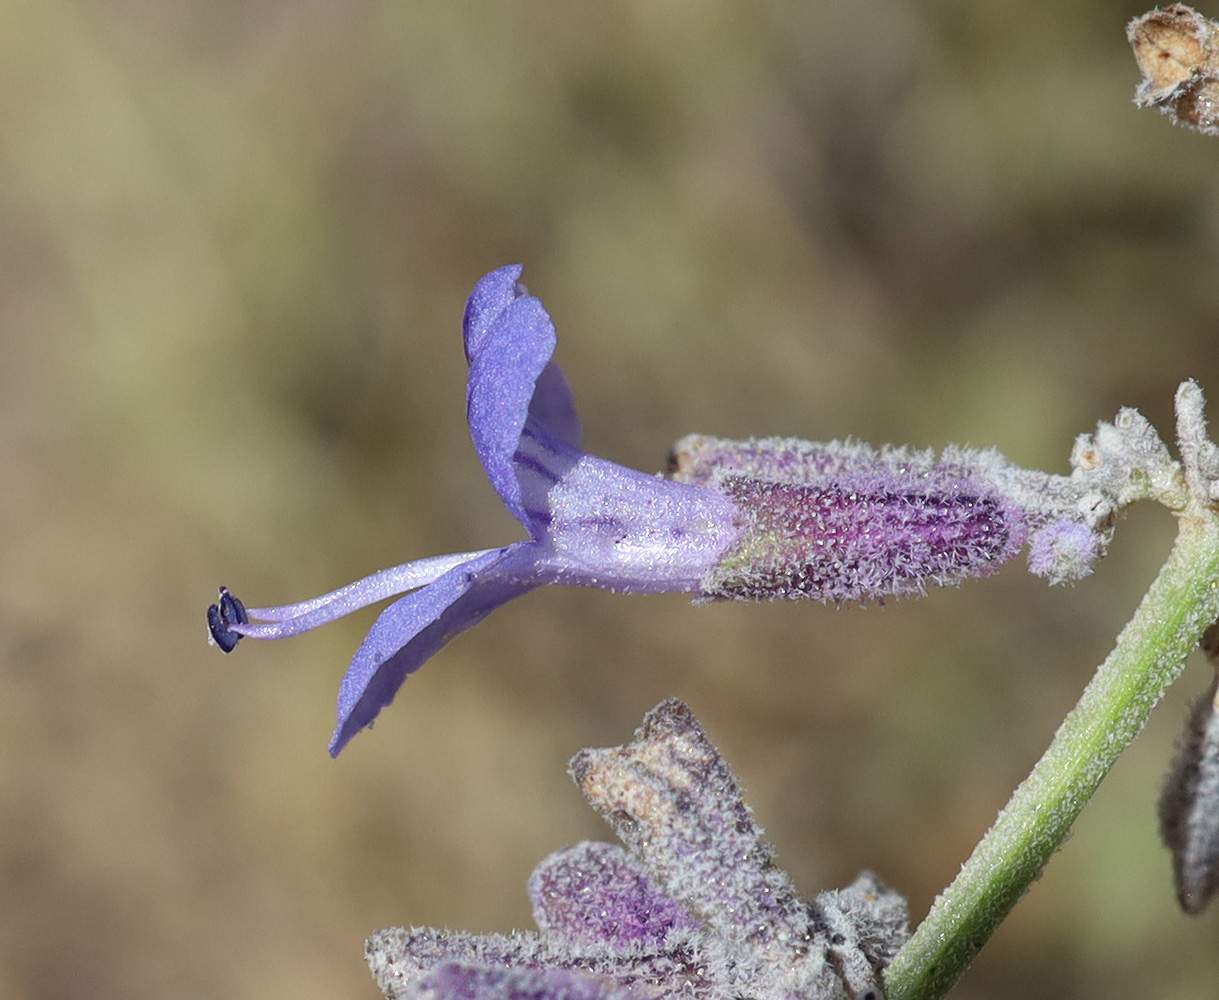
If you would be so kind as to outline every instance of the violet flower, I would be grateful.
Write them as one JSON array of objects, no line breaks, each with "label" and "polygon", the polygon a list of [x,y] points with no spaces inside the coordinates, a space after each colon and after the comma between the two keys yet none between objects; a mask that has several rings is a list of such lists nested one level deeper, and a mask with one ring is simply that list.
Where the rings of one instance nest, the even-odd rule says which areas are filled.
[{"label": "violet flower", "polygon": [[371,936],[365,955],[376,981],[389,1000],[617,1000],[652,998],[703,1000],[749,997],[759,1000],[881,1000],[880,974],[908,936],[906,901],[865,871],[851,886],[804,900],[779,867],[733,776],[685,704],[669,699],[647,715],[633,742],[617,748],[581,751],[570,763],[571,776],[627,847],[588,841],[550,855],[534,872],[528,884],[538,931],[479,935],[419,928],[391,928]]},{"label": "violet flower", "polygon": [[340,686],[337,725],[329,749],[334,756],[391,701],[404,680],[453,637],[480,621],[496,607],[544,583],[560,583],[599,587],[626,593],[696,592],[740,533],[734,503],[714,490],[672,482],[599,459],[580,450],[581,428],[566,379],[552,359],[556,339],[553,324],[539,301],[517,284],[523,268],[511,265],[490,273],[478,283],[467,305],[464,321],[465,351],[470,368],[467,395],[468,422],[478,456],[502,501],[531,537],[500,548],[427,559],[388,569],[318,598],[283,607],[246,609],[225,590],[209,611],[209,630],[215,642],[228,652],[241,636],[269,639],[299,634],[390,596],[413,590],[382,613],[358,650]]},{"label": "violet flower", "polygon": [[1029,543],[1031,570],[1056,582],[1082,577],[1103,549],[1117,501],[1081,467],[1069,478],[1016,469],[995,452],[951,448],[940,454],[845,443],[815,444],[778,438],[739,442],[692,436],[678,444],[668,480],[625,468],[583,452],[570,388],[552,357],[556,333],[546,310],[519,285],[520,265],[492,271],[478,283],[466,307],[463,338],[470,367],[466,408],[475,449],[494,488],[530,537],[500,548],[430,558],[387,569],[323,596],[292,605],[248,609],[225,589],[207,614],[211,640],[228,653],[243,636],[270,640],[300,634],[384,598],[407,593],[378,617],[341,681],[332,756],[391,701],[404,680],[451,639],[507,601],[545,583],[576,584],[629,593],[688,592],[700,599],[810,598],[839,603],[909,594],[991,572]]}]

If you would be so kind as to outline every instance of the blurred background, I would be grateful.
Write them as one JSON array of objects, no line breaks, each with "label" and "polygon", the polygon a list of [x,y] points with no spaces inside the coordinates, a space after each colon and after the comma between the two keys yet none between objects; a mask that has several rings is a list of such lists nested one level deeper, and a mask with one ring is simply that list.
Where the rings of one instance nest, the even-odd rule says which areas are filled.
[{"label": "blurred background", "polygon": [[[1219,144],[1129,103],[1138,77],[1122,29],[1143,7],[1099,2],[625,0],[621,3],[266,0],[9,0],[0,24],[0,995],[8,998],[376,998],[361,947],[366,933],[394,923],[502,930],[531,925],[524,885],[533,864],[560,845],[610,835],[564,774],[577,748],[621,743],[662,697],[687,699],[738,774],[783,863],[810,895],[872,867],[924,913],[1051,737],[1169,550],[1173,523],[1162,509],[1132,510],[1093,578],[1054,590],[1015,563],[993,578],[877,609],[810,604],[692,606],[684,599],[547,588],[510,604],[434,658],[336,762],[326,756],[337,682],[375,611],[284,643],[247,644],[227,658],[205,644],[204,610],[222,582],[253,606],[300,600],[409,558],[504,544],[522,534],[489,487],[466,435],[460,321],[466,295],[484,271],[517,260],[554,318],[592,452],[652,472],[686,432],[996,446],[1018,463],[1064,473],[1073,437],[1130,404],[1169,430],[1173,388],[1188,376],[1219,394]],[[1192,920],[1177,912],[1153,807],[1188,702],[1209,679],[1195,662],[1087,809],[1071,838],[955,991],[958,998],[1214,997],[1219,986],[1219,912]]]}]

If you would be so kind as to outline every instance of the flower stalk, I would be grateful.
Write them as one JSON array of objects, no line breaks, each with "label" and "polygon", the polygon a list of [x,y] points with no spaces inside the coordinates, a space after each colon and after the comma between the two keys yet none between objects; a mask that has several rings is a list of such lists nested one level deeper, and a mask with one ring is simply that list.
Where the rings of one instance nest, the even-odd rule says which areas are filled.
[{"label": "flower stalk", "polygon": [[[1178,515],[1178,535],[1168,559],[1133,616],[1043,755],[953,881],[885,972],[886,1000],[934,1000],[945,995],[1062,843],[1077,816],[1125,748],[1131,743],[1170,684],[1177,678],[1206,628],[1219,618],[1219,516],[1210,497],[1195,487]],[[1186,481],[1202,479],[1187,455]],[[1170,501],[1179,496],[1180,478],[1161,498]],[[1188,444],[1187,428],[1182,427],[1182,446]]]}]

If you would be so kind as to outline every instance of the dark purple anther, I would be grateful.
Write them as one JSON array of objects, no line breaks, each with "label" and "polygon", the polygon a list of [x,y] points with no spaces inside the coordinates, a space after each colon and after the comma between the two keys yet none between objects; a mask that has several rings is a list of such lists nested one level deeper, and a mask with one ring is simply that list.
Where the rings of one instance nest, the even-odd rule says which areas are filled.
[{"label": "dark purple anther", "polygon": [[250,622],[243,603],[222,586],[219,590],[218,603],[208,607],[207,618],[210,638],[223,652],[228,653],[234,649],[242,637],[239,633],[231,630],[230,626],[237,624],[244,625]]}]

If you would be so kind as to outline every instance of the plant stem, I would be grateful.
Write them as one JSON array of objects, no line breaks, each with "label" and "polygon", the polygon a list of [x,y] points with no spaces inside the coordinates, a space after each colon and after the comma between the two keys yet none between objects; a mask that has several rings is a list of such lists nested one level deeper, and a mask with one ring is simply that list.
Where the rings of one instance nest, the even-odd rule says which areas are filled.
[{"label": "plant stem", "polygon": [[1179,531],[1170,556],[1115,645],[1056,734],[1047,751],[1019,787],[951,885],[936,900],[927,916],[885,972],[887,1000],[937,1000],[945,995],[1046,864],[1114,762],[1142,728],[1155,704],[1183,670],[1188,654],[1209,624],[1219,619],[1219,519],[1213,511],[1192,505],[1179,515]]}]

